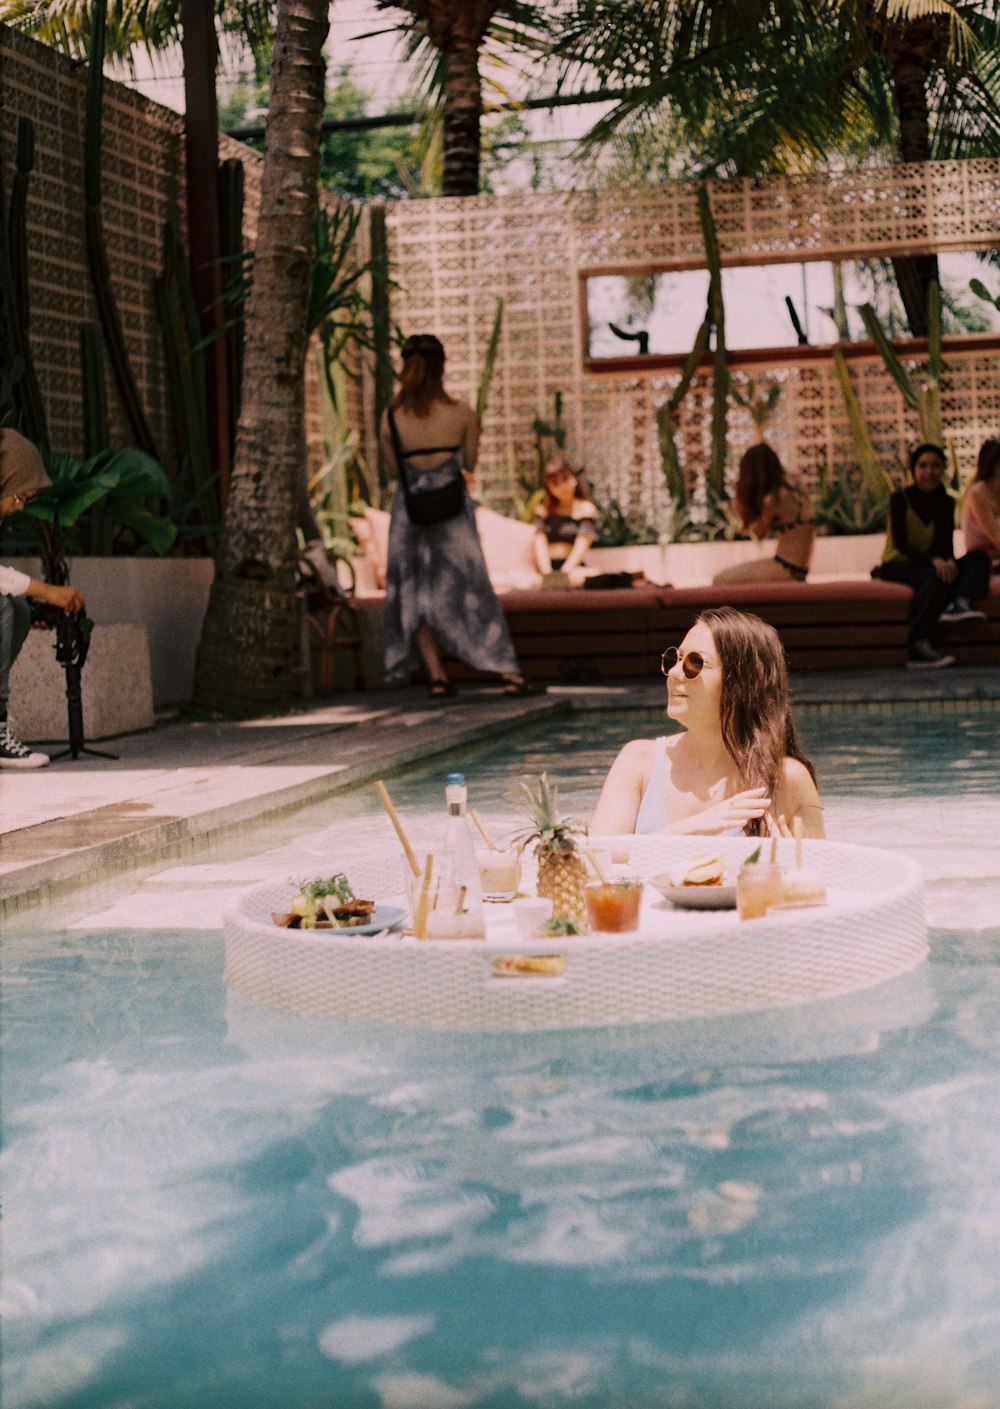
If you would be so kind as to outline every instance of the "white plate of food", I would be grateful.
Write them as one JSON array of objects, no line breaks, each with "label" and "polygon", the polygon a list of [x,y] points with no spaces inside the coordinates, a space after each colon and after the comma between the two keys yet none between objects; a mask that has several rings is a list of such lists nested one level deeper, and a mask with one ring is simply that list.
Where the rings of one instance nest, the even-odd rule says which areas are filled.
[{"label": "white plate of food", "polygon": [[372,935],[384,930],[395,930],[404,922],[407,913],[405,909],[378,903],[372,911],[368,922],[360,925],[352,924],[340,924],[325,932],[335,935]]},{"label": "white plate of food", "polygon": [[377,904],[366,922],[361,924],[335,924],[325,917],[309,928],[288,925],[291,915],[272,915],[273,922],[286,928],[291,928],[296,935],[333,936],[340,937],[349,935],[368,936],[374,935],[386,930],[397,930],[406,919],[407,912],[403,908],[387,905]]},{"label": "white plate of food", "polygon": [[711,910],[732,909],[736,906],[736,884],[718,883],[714,884],[676,885],[669,874],[651,878],[650,883],[672,904],[678,908]]}]

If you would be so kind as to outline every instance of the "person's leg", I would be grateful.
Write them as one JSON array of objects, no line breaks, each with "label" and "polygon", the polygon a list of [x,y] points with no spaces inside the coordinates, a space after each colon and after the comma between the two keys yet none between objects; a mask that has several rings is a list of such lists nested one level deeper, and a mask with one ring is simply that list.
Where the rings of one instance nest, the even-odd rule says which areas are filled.
[{"label": "person's leg", "polygon": [[30,607],[24,598],[0,594],[0,768],[31,769],[47,765],[50,761],[48,755],[28,748],[12,733],[7,722],[10,670],[19,653],[30,628]]},{"label": "person's leg", "polygon": [[989,593],[990,565],[989,558],[986,552],[977,549],[969,552],[957,561],[958,575],[951,587],[951,594],[953,599],[961,598],[972,601],[986,597]]},{"label": "person's leg", "polygon": [[451,693],[453,689],[446,673],[436,639],[431,629],[426,622],[421,622],[414,634],[414,641],[430,681],[432,693]]},{"label": "person's leg", "polygon": [[776,562],[773,556],[745,561],[719,571],[712,579],[713,585],[722,585],[761,581],[788,582],[795,580],[786,568]]},{"label": "person's leg", "polygon": [[9,693],[9,678],[11,669],[22,647],[30,626],[30,608],[27,601],[22,597],[0,594],[0,722],[7,720]]},{"label": "person's leg", "polygon": [[900,583],[910,587],[913,593],[908,609],[909,630],[907,643],[912,647],[916,641],[933,641],[938,621],[952,589],[940,579],[931,565],[915,563],[908,560],[892,560],[880,565],[873,575],[885,580]]}]

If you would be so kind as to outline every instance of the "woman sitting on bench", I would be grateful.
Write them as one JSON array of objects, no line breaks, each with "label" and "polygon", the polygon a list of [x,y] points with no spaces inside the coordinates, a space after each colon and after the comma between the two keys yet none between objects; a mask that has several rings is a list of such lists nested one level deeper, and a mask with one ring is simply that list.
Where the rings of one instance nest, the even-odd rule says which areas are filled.
[{"label": "woman sitting on bench", "polygon": [[565,458],[560,455],[546,463],[543,479],[545,498],[535,516],[535,556],[538,569],[544,578],[553,571],[564,574],[572,586],[581,586],[586,576],[583,566],[584,558],[597,533],[597,510],[584,493],[578,476]]},{"label": "woman sitting on bench", "polygon": [[760,443],[747,450],[741,459],[735,501],[744,529],[759,541],[776,534],[776,547],[774,556],[745,562],[719,572],[712,580],[716,584],[762,581],[805,581],[809,571],[815,534],[813,509],[806,493],[787,478],[778,456],[768,444]]}]

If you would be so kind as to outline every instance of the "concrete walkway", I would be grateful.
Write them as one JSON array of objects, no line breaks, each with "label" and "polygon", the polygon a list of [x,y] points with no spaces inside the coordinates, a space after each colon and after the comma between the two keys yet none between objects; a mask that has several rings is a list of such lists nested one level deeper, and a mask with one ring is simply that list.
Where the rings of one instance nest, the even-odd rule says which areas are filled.
[{"label": "concrete walkway", "polygon": [[[494,689],[469,688],[445,703],[430,703],[423,691],[407,689],[340,697],[283,717],[240,722],[165,721],[152,731],[94,744],[119,755],[112,760],[89,755],[60,760],[41,770],[0,772],[0,919],[80,885],[164,857],[189,855],[207,836],[228,832],[390,773],[396,767],[519,728],[527,720],[577,709],[659,708],[664,700],[661,681],[638,684],[554,688],[544,696],[511,700]],[[869,672],[809,673],[793,680],[794,697],[804,708],[851,703],[880,711],[913,708],[967,712],[996,708],[1000,699],[1000,667],[929,672]]]}]

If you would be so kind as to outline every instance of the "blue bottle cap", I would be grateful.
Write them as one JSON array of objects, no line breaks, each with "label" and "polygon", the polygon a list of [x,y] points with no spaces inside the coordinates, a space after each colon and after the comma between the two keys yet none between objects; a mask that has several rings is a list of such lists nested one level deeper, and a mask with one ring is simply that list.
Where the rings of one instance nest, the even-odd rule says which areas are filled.
[{"label": "blue bottle cap", "polygon": [[447,774],[446,781],[447,785],[458,785],[465,784],[466,781],[464,773],[457,772]]}]

